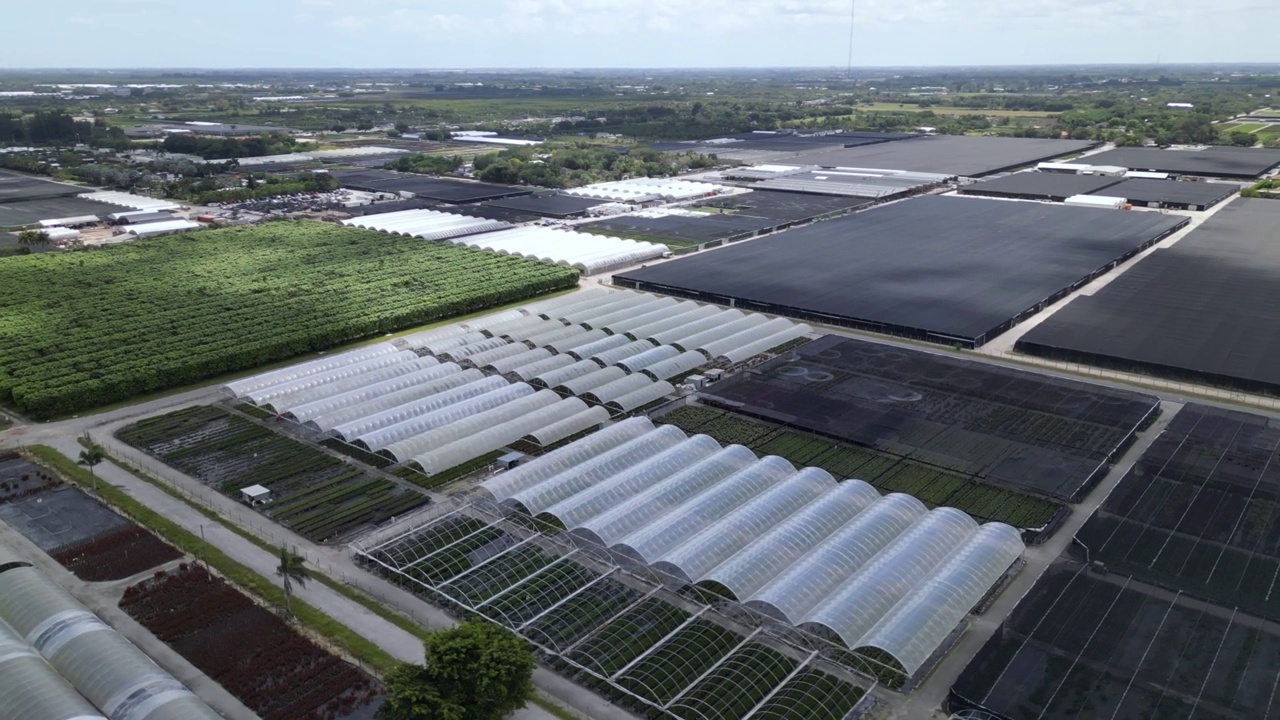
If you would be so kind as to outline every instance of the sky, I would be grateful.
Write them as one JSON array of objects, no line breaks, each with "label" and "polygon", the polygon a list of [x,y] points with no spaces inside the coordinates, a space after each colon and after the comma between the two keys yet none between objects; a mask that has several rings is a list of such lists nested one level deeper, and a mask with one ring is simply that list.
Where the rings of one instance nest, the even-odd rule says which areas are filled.
[{"label": "sky", "polygon": [[[851,0],[43,0],[35,2],[2,1],[6,40],[0,44],[0,68],[156,67],[209,68],[514,68],[843,67],[848,60]],[[1124,63],[1280,62],[1280,3],[1273,0],[854,0],[854,66],[1026,65]]]}]

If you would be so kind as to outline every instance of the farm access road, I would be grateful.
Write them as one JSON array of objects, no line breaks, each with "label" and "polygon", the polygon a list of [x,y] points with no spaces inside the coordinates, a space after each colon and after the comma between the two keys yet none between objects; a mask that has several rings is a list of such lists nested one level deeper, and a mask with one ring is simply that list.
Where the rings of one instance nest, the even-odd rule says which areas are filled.
[{"label": "farm access road", "polygon": [[[254,510],[216,492],[195,479],[166,466],[114,438],[114,431],[141,418],[218,400],[218,388],[212,386],[94,415],[41,425],[18,425],[0,433],[0,448],[15,448],[23,445],[46,444],[74,461],[82,448],[78,441],[85,434],[104,447],[109,457],[119,458],[148,472],[219,515],[223,522],[214,522],[189,505],[107,459],[95,468],[98,478],[122,490],[141,503],[163,515],[233,559],[273,582],[279,558],[229,529],[225,523],[231,523],[274,545],[286,545],[305,557],[313,570],[361,591],[428,628],[448,628],[457,622],[442,610],[354,565],[345,547],[321,546],[276,524]],[[297,597],[374,643],[400,661],[422,662],[422,647],[418,638],[322,583],[312,581],[294,591]],[[611,704],[590,691],[540,666],[534,673],[535,686],[543,697],[593,720],[636,720],[635,716]],[[515,720],[558,720],[554,714],[532,703],[511,717]]]}]

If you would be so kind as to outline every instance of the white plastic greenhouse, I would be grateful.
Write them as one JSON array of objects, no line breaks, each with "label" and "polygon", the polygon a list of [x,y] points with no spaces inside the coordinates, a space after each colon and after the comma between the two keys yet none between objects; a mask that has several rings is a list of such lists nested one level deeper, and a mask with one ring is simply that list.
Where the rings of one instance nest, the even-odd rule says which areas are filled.
[{"label": "white plastic greenhouse", "polygon": [[671,359],[658,362],[643,368],[639,372],[657,380],[667,380],[692,371],[706,364],[706,358],[695,350],[682,353]]},{"label": "white plastic greenhouse", "polygon": [[463,364],[471,367],[486,368],[498,361],[524,355],[533,351],[523,344],[504,341],[501,345],[489,350],[468,355]]},{"label": "white plastic greenhouse", "polygon": [[536,444],[544,448],[589,429],[602,427],[609,419],[609,412],[601,407],[591,407],[565,419],[531,432],[522,439]]},{"label": "white plastic greenhouse", "polygon": [[701,352],[710,360],[755,344],[762,340],[777,337],[781,338],[778,342],[765,348],[761,352],[777,345],[805,335],[812,332],[812,328],[804,324],[797,324],[784,318],[776,318],[763,324],[752,327],[722,339],[703,343],[696,347],[690,347]]},{"label": "white plastic greenhouse", "polygon": [[[0,619],[19,636],[27,638],[41,657],[83,696],[112,720],[219,720],[219,716],[179,682],[40,571],[32,567],[16,567],[0,573]],[[2,684],[7,685],[15,680],[9,667],[20,667],[5,661]],[[84,720],[98,716],[95,711],[84,716]],[[52,706],[40,704],[47,711]]]},{"label": "white plastic greenhouse", "polygon": [[[638,356],[651,350],[655,347],[649,340],[637,340],[603,351],[591,354],[586,357],[603,366],[620,365],[624,361]],[[624,336],[610,336],[614,337],[626,337]]]},{"label": "white plastic greenhouse", "polygon": [[[529,348],[542,347],[547,347],[552,343],[562,340],[573,338],[580,338],[586,335],[588,331],[579,325],[564,325],[526,338],[524,342]],[[584,341],[590,342],[590,338]]]},{"label": "white plastic greenhouse", "polygon": [[702,319],[718,315],[724,311],[712,305],[699,306],[689,300],[669,309],[671,314],[666,314],[660,318],[635,327],[625,328],[625,334],[634,339],[643,339],[650,338],[659,333],[672,330]]},{"label": "white plastic greenhouse", "polygon": [[484,377],[468,383],[409,401],[333,427],[330,432],[341,439],[350,440],[368,435],[376,431],[393,426],[465,401],[510,386],[507,381],[499,377]]},{"label": "white plastic greenhouse", "polygon": [[510,444],[540,429],[576,418],[579,425],[567,434],[572,434],[599,424],[586,414],[588,408],[584,402],[576,398],[567,398],[480,428],[443,445],[429,450],[413,457],[411,462],[428,475],[439,473]]},{"label": "white plastic greenhouse", "polygon": [[[427,453],[533,412],[561,402],[561,398],[550,390],[541,390],[518,398],[481,412],[470,412],[454,419],[450,422],[391,444],[381,449],[400,463],[410,459]],[[522,430],[516,439],[533,430],[536,426]],[[519,384],[511,386],[533,391],[528,385]],[[546,422],[554,422],[562,418],[556,417]]]},{"label": "white plastic greenhouse", "polygon": [[372,415],[408,402],[442,392],[479,380],[485,376],[477,369],[462,370],[452,362],[438,366],[440,375],[417,386],[385,395],[373,397],[359,404],[332,410],[314,418],[311,423],[321,429],[330,429],[338,425]]},{"label": "white plastic greenhouse", "polygon": [[677,327],[648,335],[647,338],[659,344],[672,344],[694,336],[708,330],[719,328],[746,317],[740,310],[721,310],[709,316],[695,320]]},{"label": "white plastic greenhouse", "polygon": [[358,217],[342,221],[343,225],[368,229],[396,235],[416,237],[428,240],[447,240],[461,236],[494,231],[510,228],[508,223],[424,209],[414,209]]},{"label": "white plastic greenhouse", "polygon": [[660,362],[680,356],[682,352],[669,345],[661,345],[629,357],[614,362],[613,364],[633,373]]},{"label": "white plastic greenhouse", "polygon": [[594,329],[596,330],[589,330],[584,333],[553,341],[544,345],[557,354],[562,353],[566,353],[575,348],[597,342],[610,337],[604,330]]},{"label": "white plastic greenhouse", "polygon": [[490,362],[484,369],[501,375],[505,375],[514,370],[552,357],[552,353],[544,348],[527,349],[527,346],[519,345],[523,349],[519,354]]},{"label": "white plastic greenhouse", "polygon": [[536,378],[547,373],[576,364],[574,359],[567,355],[555,355],[542,359],[533,361],[512,370],[505,375],[517,378],[521,381],[531,381]]},{"label": "white plastic greenhouse", "polygon": [[[742,332],[771,322],[767,317],[757,314],[749,314],[743,317],[673,341],[670,344],[684,351],[695,350],[713,342],[731,337]],[[791,322],[784,319],[778,318],[787,323]]]},{"label": "white plastic greenhouse", "polygon": [[627,377],[625,371],[616,367],[600,368],[598,364],[591,361],[583,361],[590,364],[595,370],[584,375],[570,379],[551,387],[559,393],[578,396],[617,380]]},{"label": "white plastic greenhouse", "polygon": [[555,388],[570,380],[588,375],[601,369],[597,363],[587,360],[574,362],[568,355],[556,357],[564,357],[571,363],[533,377],[532,384],[539,387]]},{"label": "white plastic greenhouse", "polygon": [[804,323],[749,343],[718,352],[712,356],[717,363],[728,366],[736,364],[766,352],[787,343],[804,337],[812,332],[812,328]]},{"label": "white plastic greenhouse", "polygon": [[647,385],[641,388],[608,401],[606,405],[615,413],[628,413],[660,400],[676,391],[668,381],[659,381]]},{"label": "white plastic greenhouse", "polygon": [[[423,414],[410,416],[406,419],[347,439],[368,450],[380,451],[400,442],[458,422],[469,417],[495,409],[534,394],[534,389],[525,383],[506,384],[478,395],[455,402],[451,402]],[[410,457],[412,452],[395,453],[397,460]],[[504,383],[501,378],[495,378]]]},{"label": "white plastic greenhouse", "polygon": [[400,350],[391,343],[380,343],[374,345],[292,365],[287,367],[252,376],[226,384],[223,388],[235,397],[240,398],[250,392],[283,382],[322,372],[380,355],[396,353]]},{"label": "white plastic greenhouse", "polygon": [[675,304],[674,300],[670,298],[652,297],[646,301],[609,313],[591,318],[581,322],[585,326],[591,328],[607,328],[611,329],[616,325],[632,326],[634,320],[647,316],[654,311],[669,307]]},{"label": "white plastic greenhouse", "polygon": [[647,387],[656,383],[652,379],[641,374],[628,375],[619,368],[613,367],[608,369],[622,375],[614,375],[615,379],[588,390],[582,396],[586,401],[600,404],[604,404],[631,393]]},{"label": "white plastic greenhouse", "polygon": [[270,402],[270,406],[280,412],[287,411],[295,407],[393,379],[410,375],[438,366],[440,362],[432,358],[422,358],[414,355],[412,359],[406,357],[404,361],[339,379],[312,387],[301,389],[273,398]]},{"label": "white plastic greenhouse", "polygon": [[0,717],[28,720],[107,720],[65,680],[23,639],[4,622],[0,620]]},{"label": "white plastic greenhouse", "polygon": [[438,363],[426,364],[418,371],[323,398],[293,407],[286,415],[300,422],[307,422],[327,413],[356,405],[381,396],[412,389],[422,384],[458,371],[458,367],[453,364],[442,364]]},{"label": "white plastic greenhouse", "polygon": [[356,376],[374,370],[402,364],[409,360],[417,359],[417,355],[410,351],[397,351],[390,354],[382,354],[319,372],[306,374],[299,377],[280,381],[247,393],[246,397],[255,404],[262,405],[295,392]]},{"label": "white plastic greenhouse", "polygon": [[633,265],[662,256],[670,249],[661,244],[584,233],[535,225],[508,229],[481,235],[470,235],[453,239],[453,243],[502,254],[513,255],[576,268],[584,274],[591,275]]},{"label": "white plastic greenhouse", "polygon": [[567,348],[565,352],[580,360],[594,357],[598,354],[624,346],[631,342],[627,337],[618,335],[608,335],[596,340]]}]

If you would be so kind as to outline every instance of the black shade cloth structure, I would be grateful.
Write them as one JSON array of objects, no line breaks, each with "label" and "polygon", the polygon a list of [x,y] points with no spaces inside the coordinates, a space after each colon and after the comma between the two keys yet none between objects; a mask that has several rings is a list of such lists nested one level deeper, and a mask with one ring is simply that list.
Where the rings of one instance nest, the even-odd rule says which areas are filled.
[{"label": "black shade cloth structure", "polygon": [[1211,219],[1170,248],[1157,250],[1093,295],[1075,298],[1017,341],[1016,349],[1031,354],[1258,392],[1280,391],[1280,280],[1280,202],[1240,198],[1217,212]]},{"label": "black shade cloth structure", "polygon": [[348,171],[336,171],[332,173],[342,187],[372,192],[406,192],[418,197],[453,203],[470,203],[499,198],[533,194],[531,189],[449,179],[437,178],[375,170],[352,170]]},{"label": "black shade cloth structure", "polygon": [[981,345],[1009,328],[1021,316],[1028,315],[1184,225],[1189,219],[1181,216],[971,198],[926,196],[823,222],[705,254],[700,254],[613,276],[624,287],[684,296],[777,314],[969,347]]},{"label": "black shade cloth structure", "polygon": [[1086,161],[1092,165],[1107,165],[1124,167],[1130,170],[1150,171],[1189,175],[1248,179],[1257,177],[1280,164],[1280,150],[1276,149],[1213,146],[1197,149],[1119,148],[1089,156]]},{"label": "black shade cloth structure", "polygon": [[1123,178],[1106,176],[1043,172],[1020,172],[966,186],[960,190],[960,194],[1022,199],[1048,200],[1060,202],[1075,195],[1087,194],[1110,195],[1104,190],[1122,182]]},{"label": "black shade cloth structure", "polygon": [[792,164],[831,167],[876,168],[972,177],[978,177],[1009,170],[1096,147],[1096,142],[1048,139],[937,135],[916,137],[901,141],[841,149],[817,150],[799,155],[785,162]]},{"label": "black shade cloth structure", "polygon": [[829,214],[846,212],[872,203],[872,199],[762,190],[753,190],[752,192],[714,199],[703,206],[728,209],[739,215],[770,219],[782,224],[805,221]]},{"label": "black shade cloth structure", "polygon": [[1275,716],[1280,706],[1275,688],[1280,666],[1280,593],[1275,590],[1280,568],[1280,519],[1274,509],[1280,489],[1280,427],[1274,418],[1190,403],[1182,409],[1083,527],[1067,550],[1046,572],[960,676],[951,691],[951,711],[982,706],[1004,718],[1218,718],[1245,720]]},{"label": "black shade cloth structure", "polygon": [[865,132],[852,131],[839,133],[809,134],[763,132],[747,132],[708,140],[658,143],[651,145],[651,149],[667,152],[693,152],[714,153],[718,150],[754,150],[788,152],[802,152],[815,149],[830,148],[843,148],[877,144],[916,137],[912,134]]},{"label": "black shade cloth structure", "polygon": [[[94,215],[101,217],[122,211],[122,207],[71,196],[61,196],[5,202],[0,202],[0,227],[14,227],[33,224],[43,220]],[[75,188],[80,193],[88,188]]]},{"label": "black shade cloth structure", "polygon": [[1239,186],[1229,183],[1207,182],[1189,182],[1143,178],[1133,178],[1090,192],[1091,194],[1125,198],[1128,202],[1137,205],[1149,205],[1162,208],[1206,210],[1238,192]]},{"label": "black shade cloth structure", "polygon": [[543,217],[562,219],[583,215],[589,210],[607,202],[603,200],[551,193],[502,198],[484,202],[480,206],[506,209]]},{"label": "black shade cloth structure", "polygon": [[7,203],[22,200],[57,197],[75,195],[87,192],[91,189],[69,184],[55,182],[20,174],[0,170],[0,203]]},{"label": "black shade cloth structure", "polygon": [[674,215],[655,217],[627,215],[586,223],[585,228],[626,235],[635,235],[693,243],[698,243],[753,234],[777,226],[777,221],[771,219],[739,214],[700,214],[696,216]]},{"label": "black shade cloth structure", "polygon": [[1104,471],[1113,457],[1131,441],[1134,432],[1155,417],[1159,400],[1154,396],[1098,386],[916,350],[828,335],[753,369],[713,385],[700,396],[709,403],[974,476],[1002,486],[1071,501],[1077,500]]}]

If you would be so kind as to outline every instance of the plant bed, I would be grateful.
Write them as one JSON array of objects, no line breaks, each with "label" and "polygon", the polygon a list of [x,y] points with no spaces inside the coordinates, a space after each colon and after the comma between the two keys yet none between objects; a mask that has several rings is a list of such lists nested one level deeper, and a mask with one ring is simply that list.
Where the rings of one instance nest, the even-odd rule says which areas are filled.
[{"label": "plant bed", "polygon": [[126,526],[49,552],[52,557],[82,580],[93,582],[123,579],[183,557],[183,553],[137,525]]},{"label": "plant bed", "polygon": [[201,567],[183,564],[177,571],[156,573],[154,577],[126,589],[119,607],[266,720],[328,720],[367,715],[367,707],[378,700],[382,690],[375,679],[304,638],[278,616],[262,608],[220,578],[214,577]]}]

